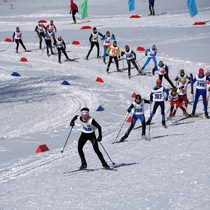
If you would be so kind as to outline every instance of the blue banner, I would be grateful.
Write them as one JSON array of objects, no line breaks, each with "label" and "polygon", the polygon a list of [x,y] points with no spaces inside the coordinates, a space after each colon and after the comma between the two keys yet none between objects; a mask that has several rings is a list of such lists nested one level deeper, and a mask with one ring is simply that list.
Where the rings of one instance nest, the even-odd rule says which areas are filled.
[{"label": "blue banner", "polygon": [[130,11],[135,10],[135,0],[129,0],[128,3],[129,12]]},{"label": "blue banner", "polygon": [[193,17],[198,14],[197,8],[196,5],[195,0],[188,0],[187,4],[189,11],[189,12],[191,16],[192,17]]}]

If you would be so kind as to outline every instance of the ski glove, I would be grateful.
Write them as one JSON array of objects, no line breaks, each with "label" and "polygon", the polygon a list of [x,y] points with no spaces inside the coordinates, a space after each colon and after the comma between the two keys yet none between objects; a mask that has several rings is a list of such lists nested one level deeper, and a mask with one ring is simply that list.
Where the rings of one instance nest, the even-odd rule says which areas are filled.
[{"label": "ski glove", "polygon": [[130,113],[131,111],[130,107],[129,109],[128,107],[127,112]]},{"label": "ski glove", "polygon": [[194,92],[195,91],[191,90],[191,94],[194,94]]},{"label": "ski glove", "polygon": [[75,124],[72,120],[70,123],[71,128],[72,127],[76,126],[75,125]]},{"label": "ski glove", "polygon": [[102,136],[98,136],[96,140],[99,142],[102,141]]}]

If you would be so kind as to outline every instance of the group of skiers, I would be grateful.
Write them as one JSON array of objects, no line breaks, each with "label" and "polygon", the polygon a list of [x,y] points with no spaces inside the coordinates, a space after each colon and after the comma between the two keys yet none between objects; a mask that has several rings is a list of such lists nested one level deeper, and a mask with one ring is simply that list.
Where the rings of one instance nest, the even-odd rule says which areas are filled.
[{"label": "group of skiers", "polygon": [[[191,83],[191,94],[194,94],[193,86],[196,81],[196,88],[192,112],[190,115],[192,118],[195,114],[196,108],[200,95],[203,97],[203,101],[205,117],[209,119],[207,108],[210,95],[210,81],[209,72],[204,73],[204,71],[201,67],[198,72],[198,75],[193,78],[192,73],[190,76],[186,75],[183,68],[174,80],[177,82],[175,86],[169,77],[169,67],[162,61],[157,62],[156,58],[157,52],[157,46],[154,44],[149,48],[145,50],[145,57],[148,56],[142,68],[140,66],[136,60],[136,54],[127,44],[122,51],[117,45],[115,35],[107,31],[105,35],[99,32],[95,26],[89,38],[90,44],[90,48],[86,57],[87,61],[91,52],[96,45],[97,51],[97,58],[101,58],[100,54],[99,36],[101,36],[101,41],[103,41],[103,61],[106,65],[106,59],[107,55],[109,58],[106,70],[108,74],[113,58],[116,65],[116,70],[120,72],[119,65],[119,59],[125,55],[125,57],[128,67],[128,77],[131,78],[131,63],[136,69],[139,74],[143,74],[146,67],[151,60],[153,60],[154,66],[152,70],[152,75],[154,75],[157,70],[159,79],[156,80],[156,84],[151,93],[149,100],[142,98],[140,94],[137,94],[132,104],[128,107],[127,111],[128,113],[132,112],[133,114],[130,126],[120,141],[124,141],[129,135],[138,119],[142,122],[142,139],[146,139],[146,125],[149,125],[159,106],[161,107],[162,124],[166,129],[165,108],[165,101],[169,100],[170,104],[169,118],[173,117],[176,113],[177,109],[180,108],[185,116],[188,116],[187,109],[189,101],[187,95],[187,85]],[[88,139],[90,140],[96,153],[98,156],[104,168],[108,169],[110,168],[104,159],[102,154],[99,149],[97,142],[102,140],[102,136],[101,127],[94,119],[89,116],[89,109],[86,107],[81,110],[81,115],[78,115],[73,118],[70,124],[73,128],[75,119],[79,119],[82,125],[82,131],[78,145],[78,150],[82,163],[80,168],[83,169],[87,168],[86,160],[83,151],[83,147]],[[44,50],[46,45],[47,54],[49,57],[49,49],[51,54],[55,54],[53,51],[53,45],[55,45],[58,52],[58,62],[61,63],[61,51],[65,55],[66,60],[70,60],[66,52],[66,45],[61,36],[56,37],[57,28],[54,23],[52,19],[46,27],[43,23],[39,23],[35,28],[35,31],[39,39],[39,49]],[[18,53],[19,44],[21,44],[25,51],[28,52],[21,38],[22,34],[19,27],[18,26],[13,34],[13,41],[17,42],[16,51]],[[153,108],[150,112],[150,115],[147,122],[144,115],[144,103],[153,104]],[[168,89],[162,86],[162,79],[165,78],[172,87]],[[96,139],[95,132],[96,127],[99,131],[99,135]],[[44,39],[44,46],[41,45]]]}]

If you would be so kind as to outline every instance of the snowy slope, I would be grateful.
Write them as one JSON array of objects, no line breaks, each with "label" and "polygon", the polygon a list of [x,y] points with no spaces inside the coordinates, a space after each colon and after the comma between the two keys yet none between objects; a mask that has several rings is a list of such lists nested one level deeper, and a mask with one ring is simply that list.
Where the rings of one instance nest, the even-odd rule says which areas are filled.
[{"label": "snowy slope", "polygon": [[[114,140],[124,121],[127,108],[132,101],[131,95],[135,92],[141,94],[143,98],[148,98],[158,76],[131,77],[130,81],[127,77],[127,70],[121,73],[115,72],[115,67],[112,63],[109,76],[106,72],[106,67],[101,60],[95,59],[97,50],[93,50],[88,61],[84,59],[89,49],[89,36],[92,30],[79,30],[84,25],[96,26],[103,35],[108,30],[116,36],[118,44],[121,49],[127,44],[134,50],[139,46],[147,48],[153,44],[157,45],[158,51],[157,60],[163,60],[170,68],[170,78],[173,80],[182,68],[188,73],[196,74],[199,68],[210,69],[209,55],[210,37],[210,2],[203,0],[197,1],[198,15],[191,19],[185,1],[179,0],[173,3],[167,0],[157,1],[155,9],[158,16],[148,17],[148,5],[147,1],[136,2],[136,14],[143,16],[139,19],[130,19],[126,1],[118,0],[113,1],[89,0],[89,17],[84,20],[78,20],[78,25],[70,25],[69,5],[68,1],[15,0],[17,1],[0,2],[0,129],[0,180],[1,184],[0,197],[0,209],[134,209],[167,209],[174,210],[187,209],[206,210],[210,209],[210,196],[209,137],[208,133],[209,121],[201,118],[191,119],[175,124],[167,121],[168,129],[162,128],[159,109],[153,119],[155,124],[151,126],[151,141],[141,141],[141,129],[131,132],[127,142],[120,144],[111,144]],[[102,171],[100,162],[94,153],[91,144],[87,143],[84,149],[89,168],[99,169],[91,172],[81,172],[74,174],[64,174],[63,172],[76,169],[80,164],[77,148],[77,141],[80,134],[79,123],[74,127],[64,153],[60,153],[70,130],[69,123],[73,116],[79,113],[83,106],[89,106],[92,115],[103,127],[103,139],[102,144],[115,164],[114,168],[118,171]],[[38,51],[38,40],[34,31],[36,24],[39,19],[49,20],[53,19],[58,29],[57,35],[61,35],[67,43],[67,52],[70,58],[75,58],[80,62],[67,62],[57,63],[57,57],[47,57],[46,52]],[[16,25],[23,31],[23,40],[27,48],[34,51],[25,54],[20,46],[20,54],[15,54],[15,43],[7,50],[8,44],[4,42],[4,38],[11,38]],[[38,146],[46,143],[50,151],[40,154],[35,153]],[[195,21],[207,21],[205,26],[191,26]],[[196,112],[201,114],[203,110],[202,102],[199,102]],[[147,104],[145,108],[146,120],[149,116],[150,108]],[[127,130],[129,123],[125,123],[119,137]],[[111,165],[110,161],[102,147],[99,146],[106,160]],[[138,61],[144,56],[144,52],[136,52]],[[73,39],[81,42],[80,46],[71,45]],[[105,83],[95,83],[96,77],[101,77]],[[126,61],[120,60],[120,68],[126,67]],[[11,72],[18,72],[21,77],[12,77]],[[29,61],[25,63],[20,62],[21,57],[26,57]],[[95,111],[101,105],[105,110],[101,112]],[[70,86],[60,85],[65,80],[69,82]],[[151,62],[145,70],[150,71],[153,66]],[[164,87],[169,87],[168,81],[163,80]],[[176,119],[181,118],[182,114],[179,109]],[[138,63],[142,66],[146,62],[144,58]],[[132,76],[136,75],[136,70],[132,69]],[[192,106],[188,106],[188,112],[192,112]],[[166,102],[166,112],[170,106]],[[86,23],[79,23],[87,20],[91,21]],[[190,101],[193,96],[189,93]]]}]

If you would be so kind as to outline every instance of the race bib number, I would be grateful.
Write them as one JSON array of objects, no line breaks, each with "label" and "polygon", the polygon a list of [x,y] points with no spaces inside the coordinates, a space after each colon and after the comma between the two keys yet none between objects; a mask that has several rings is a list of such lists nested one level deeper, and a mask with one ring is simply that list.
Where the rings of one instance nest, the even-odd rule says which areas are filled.
[{"label": "race bib number", "polygon": [[142,108],[139,108],[134,111],[137,113],[141,113],[143,111]]},{"label": "race bib number", "polygon": [[116,49],[112,49],[111,52],[111,54],[116,54]]},{"label": "race bib number", "polygon": [[162,98],[162,94],[160,93],[156,93],[154,98],[157,99],[161,99]]},{"label": "race bib number", "polygon": [[200,87],[205,87],[205,86],[204,82],[197,82],[197,86]]}]

